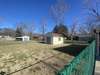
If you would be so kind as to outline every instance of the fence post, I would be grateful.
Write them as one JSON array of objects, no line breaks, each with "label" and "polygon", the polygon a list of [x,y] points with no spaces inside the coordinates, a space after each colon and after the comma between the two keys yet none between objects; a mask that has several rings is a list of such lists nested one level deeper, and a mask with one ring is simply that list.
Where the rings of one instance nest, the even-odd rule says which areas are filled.
[{"label": "fence post", "polygon": [[93,72],[92,75],[95,75],[95,71],[96,61],[96,55],[97,51],[96,48],[97,50],[96,45],[96,40],[95,42],[95,49],[94,60]]},{"label": "fence post", "polygon": [[94,31],[95,33],[96,45],[96,56],[99,57],[100,56],[100,52],[99,48],[100,44],[100,30],[95,29]]}]

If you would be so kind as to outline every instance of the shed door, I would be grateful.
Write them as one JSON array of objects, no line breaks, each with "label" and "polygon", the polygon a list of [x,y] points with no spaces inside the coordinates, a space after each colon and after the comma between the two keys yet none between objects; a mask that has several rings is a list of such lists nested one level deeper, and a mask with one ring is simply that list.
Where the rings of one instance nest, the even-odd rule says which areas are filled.
[{"label": "shed door", "polygon": [[51,37],[47,37],[47,43],[50,44],[51,42]]}]

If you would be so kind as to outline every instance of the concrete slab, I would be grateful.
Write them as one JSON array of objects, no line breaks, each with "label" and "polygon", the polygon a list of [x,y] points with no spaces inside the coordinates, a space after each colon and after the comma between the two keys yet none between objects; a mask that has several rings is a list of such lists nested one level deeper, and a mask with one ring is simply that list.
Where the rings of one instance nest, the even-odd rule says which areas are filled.
[{"label": "concrete slab", "polygon": [[96,66],[95,71],[95,75],[100,75],[100,61],[96,61]]}]

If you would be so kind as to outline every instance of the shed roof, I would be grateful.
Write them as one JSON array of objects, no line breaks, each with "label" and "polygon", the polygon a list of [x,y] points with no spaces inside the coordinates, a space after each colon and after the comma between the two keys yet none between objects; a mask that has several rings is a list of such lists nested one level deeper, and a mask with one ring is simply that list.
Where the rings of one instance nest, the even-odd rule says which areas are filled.
[{"label": "shed roof", "polygon": [[58,36],[62,36],[62,34],[55,33],[51,32],[47,33],[47,35]]}]

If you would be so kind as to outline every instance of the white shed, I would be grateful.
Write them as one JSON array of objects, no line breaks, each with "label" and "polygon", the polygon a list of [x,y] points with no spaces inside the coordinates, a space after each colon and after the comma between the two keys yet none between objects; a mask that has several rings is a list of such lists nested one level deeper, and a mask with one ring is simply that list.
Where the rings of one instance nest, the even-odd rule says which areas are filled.
[{"label": "white shed", "polygon": [[29,41],[30,39],[30,37],[28,36],[23,36],[19,37],[16,37],[16,40],[21,41]]},{"label": "white shed", "polygon": [[58,45],[59,44],[63,44],[64,43],[64,39],[62,35],[61,34],[53,33],[47,33],[46,36],[45,42],[48,44]]}]

